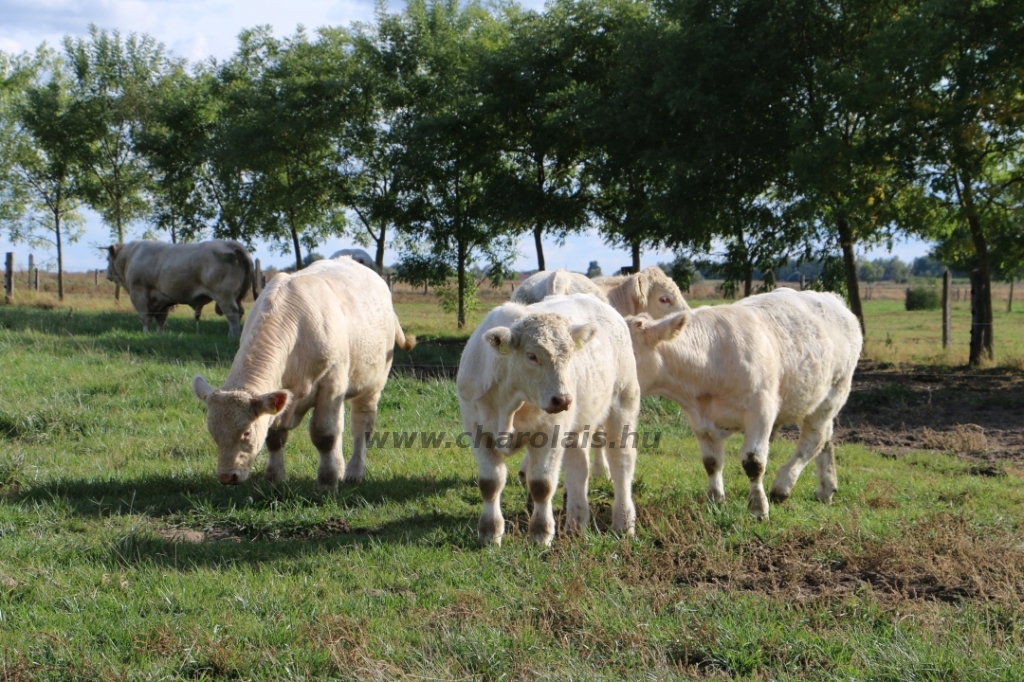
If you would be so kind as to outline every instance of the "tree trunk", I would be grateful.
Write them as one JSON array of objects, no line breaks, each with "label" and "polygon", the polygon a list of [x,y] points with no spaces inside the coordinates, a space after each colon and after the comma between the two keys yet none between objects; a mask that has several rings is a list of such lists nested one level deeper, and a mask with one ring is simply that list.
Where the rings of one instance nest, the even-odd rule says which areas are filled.
[{"label": "tree trunk", "polygon": [[176,227],[172,222],[172,224],[170,228],[170,234],[172,242],[172,244],[177,244],[177,240]]},{"label": "tree trunk", "polygon": [[744,298],[751,296],[753,292],[753,267],[751,263],[747,262],[744,267]]},{"label": "tree trunk", "polygon": [[385,244],[386,228],[385,226],[381,226],[380,236],[376,243],[375,263],[379,272],[382,274],[384,273],[384,258]]},{"label": "tree trunk", "polygon": [[63,270],[62,247],[60,216],[58,212],[55,212],[55,228],[56,246],[58,265],[58,299],[64,301],[64,285]]},{"label": "tree trunk", "polygon": [[851,312],[857,317],[863,334],[865,330],[863,311],[860,296],[855,254],[853,234],[847,219],[841,218],[837,221],[837,225],[843,257],[848,300]]},{"label": "tree trunk", "polygon": [[465,303],[465,284],[466,254],[467,250],[465,241],[462,239],[458,239],[458,259],[457,266],[458,288],[458,301],[457,324],[458,329],[462,329],[466,326]]},{"label": "tree trunk", "polygon": [[289,225],[291,232],[294,252],[296,260],[296,272],[302,269],[302,260],[300,243],[298,234],[293,221],[290,221]]},{"label": "tree trunk", "polygon": [[632,267],[635,274],[640,272],[640,241],[634,241],[631,246]]},{"label": "tree trunk", "polygon": [[1008,299],[1006,313],[1012,313],[1012,307],[1014,290],[1015,278],[1011,276],[1010,283],[1010,287]]},{"label": "tree trunk", "polygon": [[545,270],[545,262],[542,241],[543,230],[542,226],[539,224],[534,227],[534,235],[536,250],[537,250],[538,266],[539,270]]},{"label": "tree trunk", "polygon": [[[977,289],[972,296],[972,321],[969,365],[978,366],[984,356],[991,360],[994,356],[993,347],[993,320],[991,290],[991,275],[987,244],[978,215],[971,212],[968,219],[978,264],[977,273]],[[972,275],[972,287],[976,284]]]},{"label": "tree trunk", "polygon": [[[123,225],[121,219],[120,213],[118,210],[115,214],[115,226],[117,231],[118,239],[117,243],[122,244],[124,243],[124,238]],[[120,301],[120,296],[121,288],[119,283],[115,283],[115,301],[119,303]]]}]

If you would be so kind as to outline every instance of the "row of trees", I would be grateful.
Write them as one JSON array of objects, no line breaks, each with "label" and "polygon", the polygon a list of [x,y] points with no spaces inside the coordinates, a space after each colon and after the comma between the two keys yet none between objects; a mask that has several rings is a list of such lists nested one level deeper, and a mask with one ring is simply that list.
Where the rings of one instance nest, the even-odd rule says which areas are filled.
[{"label": "row of trees", "polygon": [[818,285],[843,291],[860,319],[857,251],[912,233],[938,242],[936,256],[960,269],[978,269],[980,293],[971,362],[992,354],[990,280],[1022,275],[1024,4],[1014,0],[553,0],[542,14],[504,3],[492,9],[455,0],[411,0],[401,13],[378,12],[375,22],[275,38],[267,27],[245,31],[232,58],[187,65],[152,40],[92,29],[89,39],[65,41],[62,51],[0,57],[0,218],[15,237],[45,236],[58,243],[75,235],[75,209],[82,201],[99,211],[118,240],[137,221],[176,240],[212,236],[267,241],[293,253],[296,262],[327,235],[351,234],[375,249],[379,266],[387,243],[403,253],[399,271],[407,280],[450,286],[460,325],[464,324],[470,270],[483,266],[494,280],[506,276],[520,237],[531,236],[539,268],[545,268],[544,244],[591,227],[632,253],[635,267],[644,249],[669,247],[697,262],[715,256],[727,280],[750,295],[756,271],[771,279],[789,260],[822,262]]}]

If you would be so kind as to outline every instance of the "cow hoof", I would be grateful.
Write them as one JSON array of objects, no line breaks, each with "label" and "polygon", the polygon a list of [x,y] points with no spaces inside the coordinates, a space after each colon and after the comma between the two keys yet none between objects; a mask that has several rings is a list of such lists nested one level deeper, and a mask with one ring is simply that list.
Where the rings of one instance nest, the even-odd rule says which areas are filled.
[{"label": "cow hoof", "polygon": [[819,488],[816,492],[816,497],[822,502],[826,504],[831,504],[833,501],[833,496],[836,491],[833,488],[831,491],[827,492]]},{"label": "cow hoof", "polygon": [[526,473],[523,469],[518,472],[518,477],[519,483],[525,487],[526,483]]},{"label": "cow hoof", "polygon": [[773,504],[780,504],[786,501],[790,497],[790,493],[788,492],[773,490],[771,490],[769,496],[770,502]]},{"label": "cow hoof", "polygon": [[[493,519],[487,520],[481,518],[478,527],[478,542],[482,547],[491,546],[501,546],[502,534],[499,530],[499,522]],[[501,521],[502,527],[505,523]]]},{"label": "cow hoof", "polygon": [[320,487],[326,489],[334,489],[337,485],[338,481],[338,477],[336,472],[318,472],[317,481]]},{"label": "cow hoof", "polygon": [[287,477],[284,468],[267,468],[264,474],[264,480],[272,484],[277,484],[284,483]]},{"label": "cow hoof", "polygon": [[480,534],[478,537],[478,542],[481,548],[490,547],[500,547],[502,542],[502,535],[486,535]]},{"label": "cow hoof", "polygon": [[755,519],[762,521],[767,521],[769,517],[769,510],[767,498],[766,498],[763,493],[759,496],[753,498],[748,501],[748,509]]},{"label": "cow hoof", "polygon": [[709,490],[707,494],[708,500],[713,503],[721,503],[725,501],[725,496],[724,492],[719,491],[715,490]]},{"label": "cow hoof", "polygon": [[551,546],[554,535],[553,533],[529,533],[529,539],[530,543],[537,546],[545,547],[549,547]]}]

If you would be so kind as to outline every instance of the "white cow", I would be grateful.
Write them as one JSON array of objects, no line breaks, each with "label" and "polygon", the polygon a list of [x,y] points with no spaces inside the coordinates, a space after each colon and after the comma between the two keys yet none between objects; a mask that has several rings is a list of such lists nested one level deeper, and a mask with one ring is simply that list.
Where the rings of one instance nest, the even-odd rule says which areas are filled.
[{"label": "white cow", "polygon": [[317,481],[324,487],[334,487],[344,464],[342,449],[343,411],[346,400],[352,405],[353,454],[345,470],[345,480],[356,481],[364,479],[367,441],[376,420],[378,400],[388,376],[396,343],[403,349],[412,349],[416,339],[405,336],[392,307],[390,293],[385,283],[365,267],[349,259],[318,261],[295,274],[277,273],[257,300],[246,322],[240,346],[224,385],[215,391],[201,375],[193,378],[194,393],[207,405],[209,430],[218,447],[217,478],[223,484],[238,484],[247,479],[253,462],[266,441],[270,453],[265,478],[273,483],[286,480],[283,450],[290,430],[298,426],[308,410],[314,410],[309,425],[311,440],[321,455]]},{"label": "white cow", "polygon": [[603,289],[595,284],[586,276],[578,273],[569,272],[563,269],[558,269],[554,271],[541,270],[527,278],[515,291],[511,297],[511,301],[527,305],[536,303],[551,295],[564,295],[581,293],[594,295],[607,304],[608,299]]},{"label": "white cow", "polygon": [[330,256],[330,259],[335,259],[343,257],[349,257],[353,260],[369,268],[379,274],[375,261],[365,250],[358,248],[350,248],[337,251]]},{"label": "white cow", "polygon": [[629,275],[599,277],[592,279],[593,283],[605,291],[610,305],[624,316],[647,313],[657,320],[673,313],[690,309],[676,283],[657,266],[650,266],[641,272]]},{"label": "white cow", "polygon": [[492,310],[471,337],[461,357],[456,386],[465,430],[472,436],[484,509],[477,528],[480,544],[500,544],[505,529],[499,499],[507,479],[506,455],[527,446],[530,462],[525,479],[534,507],[529,526],[530,541],[549,545],[556,529],[551,505],[564,455],[567,500],[565,531],[580,532],[589,520],[587,445],[580,434],[592,429],[606,439],[615,491],[612,530],[632,535],[636,516],[630,491],[636,460],[636,435],[623,439],[624,430],[636,429],[640,395],[635,364],[629,350],[629,333],[623,318],[592,295],[579,294],[571,296],[553,296],[529,307],[510,302]]},{"label": "white cow", "polygon": [[176,304],[187,304],[193,308],[198,320],[202,307],[212,301],[216,302],[216,313],[226,315],[229,326],[229,336],[239,337],[241,330],[241,318],[245,311],[240,303],[253,286],[253,263],[244,246],[238,242],[217,240],[187,244],[172,244],[147,240],[107,246],[108,258],[107,279],[120,284],[128,293],[134,307],[141,317],[144,331],[149,332],[151,319],[156,319],[158,332],[163,332],[168,313]]},{"label": "white cow", "polygon": [[681,405],[698,440],[709,481],[707,494],[712,501],[723,500],[724,439],[734,432],[743,431],[742,464],[750,482],[748,508],[758,518],[768,518],[769,509],[763,483],[770,441],[778,427],[795,424],[801,428],[795,455],[779,471],[770,490],[773,503],[788,498],[802,469],[813,459],[818,473],[817,498],[829,503],[838,487],[832,445],[833,419],[845,403],[863,341],[858,321],[837,295],[779,289],[771,293],[749,297],[733,304],[686,311],[656,321],[647,314],[628,318],[642,394],[667,396]]}]

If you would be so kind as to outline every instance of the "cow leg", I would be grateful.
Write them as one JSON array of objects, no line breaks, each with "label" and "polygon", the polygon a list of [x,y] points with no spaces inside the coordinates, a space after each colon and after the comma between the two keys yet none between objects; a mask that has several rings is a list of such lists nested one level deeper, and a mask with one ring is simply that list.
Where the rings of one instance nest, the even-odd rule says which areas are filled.
[{"label": "cow leg", "polygon": [[266,442],[268,453],[268,462],[264,476],[265,480],[271,483],[283,483],[286,479],[286,474],[284,458],[284,448],[288,439],[289,433],[287,429],[271,427],[268,431]]},{"label": "cow leg", "polygon": [[233,300],[227,301],[218,301],[217,303],[228,322],[229,328],[228,337],[241,337],[241,323],[242,311],[240,306]]},{"label": "cow leg", "polygon": [[526,473],[528,492],[534,508],[530,519],[528,532],[529,540],[535,544],[549,546],[554,536],[555,526],[552,503],[554,493],[557,487],[563,451],[557,444],[548,444],[539,448],[529,447],[529,468]]},{"label": "cow leg", "polygon": [[713,502],[722,502],[725,498],[723,475],[725,456],[724,441],[715,434],[708,432],[697,433],[697,438],[702,456],[702,462],[708,477],[708,483],[707,498]]},{"label": "cow leg", "polygon": [[825,430],[823,446],[814,460],[819,483],[816,495],[819,500],[827,504],[831,504],[834,494],[838,489],[837,475],[833,444],[832,442],[833,430],[832,420],[830,419]]},{"label": "cow leg", "polygon": [[744,440],[741,452],[743,468],[748,477],[750,484],[748,496],[748,510],[759,520],[767,520],[769,516],[768,499],[763,488],[763,480],[768,460],[769,440],[772,425],[775,421],[772,417],[761,414],[752,413],[748,418],[745,430]]},{"label": "cow leg", "polygon": [[168,309],[164,309],[160,311],[153,314],[153,318],[154,317],[157,323],[157,333],[163,333],[168,316]]},{"label": "cow leg", "polygon": [[321,384],[309,427],[311,440],[320,455],[320,461],[317,472],[317,481],[322,488],[332,489],[336,486],[344,463],[341,433],[344,419],[344,393],[337,394],[324,390],[327,387]]},{"label": "cow leg", "polygon": [[800,434],[795,453],[791,459],[780,468],[770,489],[771,503],[783,503],[790,495],[801,473],[808,463],[818,455],[825,440],[824,424],[812,417],[807,417],[801,426]]},{"label": "cow leg", "polygon": [[566,518],[564,528],[567,533],[580,533],[586,528],[589,521],[589,506],[587,501],[589,477],[589,460],[587,450],[582,448],[566,448],[564,456],[566,498],[565,503]]},{"label": "cow leg", "polygon": [[632,497],[632,483],[635,471],[637,453],[636,448],[637,434],[628,432],[637,428],[635,420],[639,409],[639,396],[637,395],[632,409],[626,409],[613,407],[605,423],[608,461],[614,492],[612,523],[612,530],[618,534],[630,536],[635,533],[636,512]]},{"label": "cow leg", "polygon": [[481,546],[501,544],[505,526],[500,504],[501,493],[506,483],[507,471],[504,454],[493,449],[484,447],[474,447],[474,453],[478,466],[478,484],[483,502],[483,509],[478,524],[478,541]]},{"label": "cow leg", "polygon": [[607,479],[610,478],[610,471],[604,446],[599,448],[593,448],[591,451],[593,459],[593,467],[590,474],[595,478]]},{"label": "cow leg", "polygon": [[136,287],[130,294],[130,299],[134,308],[138,313],[141,319],[144,333],[149,333],[150,329],[150,322],[153,314],[150,303],[150,291],[141,287]]},{"label": "cow leg", "polygon": [[380,394],[376,393],[371,397],[366,399],[354,398],[351,405],[351,419],[353,439],[353,450],[345,471],[345,481],[364,481],[366,472],[367,439],[372,434],[377,416],[377,406]]}]

